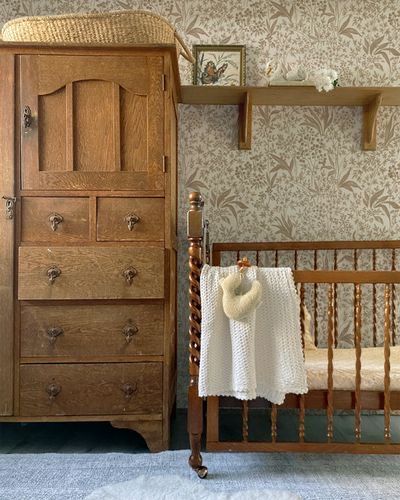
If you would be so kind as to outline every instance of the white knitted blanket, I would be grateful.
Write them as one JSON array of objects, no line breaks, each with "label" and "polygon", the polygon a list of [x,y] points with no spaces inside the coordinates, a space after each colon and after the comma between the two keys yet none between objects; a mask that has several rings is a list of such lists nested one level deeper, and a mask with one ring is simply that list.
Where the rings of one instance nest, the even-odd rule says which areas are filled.
[{"label": "white knitted blanket", "polygon": [[262,304],[246,318],[240,321],[231,320],[225,315],[222,305],[222,291],[219,281],[227,275],[238,271],[237,266],[225,267],[212,267],[204,264],[201,275],[200,286],[202,308],[201,347],[199,382],[199,396],[233,396],[239,399],[246,400],[263,397],[276,404],[282,404],[287,393],[303,394],[307,392],[306,375],[301,343],[299,301],[290,268],[262,268],[252,267],[247,269],[242,284],[244,292],[250,288],[252,280],[257,279],[262,285]]}]

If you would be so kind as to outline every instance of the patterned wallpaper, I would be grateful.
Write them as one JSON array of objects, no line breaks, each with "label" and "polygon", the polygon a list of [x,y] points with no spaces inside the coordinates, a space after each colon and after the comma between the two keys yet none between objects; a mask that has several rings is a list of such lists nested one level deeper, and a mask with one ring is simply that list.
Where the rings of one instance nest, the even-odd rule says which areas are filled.
[{"label": "patterned wallpaper", "polygon": [[[361,152],[361,113],[359,109],[343,108],[260,107],[255,109],[252,151],[237,151],[237,111],[236,107],[200,106],[181,106],[180,114],[179,275],[179,405],[185,405],[187,380],[187,301],[185,219],[188,190],[200,189],[205,197],[213,240],[307,240],[330,239],[395,239],[400,237],[400,109],[383,107],[378,118],[378,146],[376,152]],[[301,63],[307,70],[329,67],[338,70],[341,85],[400,85],[400,0],[87,0],[1,0],[0,5],[0,20],[4,22],[16,16],[139,8],[153,10],[170,19],[178,28],[189,45],[197,43],[228,44],[245,44],[247,49],[247,84],[264,84],[263,73],[266,58],[278,58],[287,70]],[[182,80],[188,84],[191,79],[190,66],[182,61]]]}]

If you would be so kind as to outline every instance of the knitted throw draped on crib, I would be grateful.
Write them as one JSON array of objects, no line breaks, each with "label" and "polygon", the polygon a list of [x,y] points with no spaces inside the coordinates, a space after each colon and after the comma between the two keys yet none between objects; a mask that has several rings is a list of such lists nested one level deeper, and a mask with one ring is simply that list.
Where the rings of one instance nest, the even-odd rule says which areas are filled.
[{"label": "knitted throw draped on crib", "polygon": [[200,285],[202,303],[201,354],[200,359],[199,396],[233,396],[239,399],[248,400],[258,397],[263,397],[276,404],[283,403],[286,393],[302,394],[307,392],[307,384],[302,350],[300,328],[299,302],[290,268],[260,268],[252,267],[247,270],[243,282],[244,291],[249,289],[253,280],[257,279],[262,285],[262,301],[259,307],[243,320],[239,321],[231,320],[225,315],[222,305],[222,291],[219,281],[232,273],[238,272],[237,266],[225,267],[213,267],[205,265],[202,270]]}]

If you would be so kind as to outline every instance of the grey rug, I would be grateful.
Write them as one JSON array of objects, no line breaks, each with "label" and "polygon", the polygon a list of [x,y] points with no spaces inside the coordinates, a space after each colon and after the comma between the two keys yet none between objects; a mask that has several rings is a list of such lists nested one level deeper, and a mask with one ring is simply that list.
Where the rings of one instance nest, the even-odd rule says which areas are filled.
[{"label": "grey rug", "polygon": [[177,500],[177,498],[182,498],[186,500],[294,500],[301,500],[301,497],[291,492],[287,492],[278,490],[269,490],[264,488],[255,490],[218,492],[208,489],[206,481],[195,481],[171,474],[165,474],[161,475],[145,475],[139,476],[135,479],[102,487],[85,497],[85,500],[152,500],[156,499],[169,500]]},{"label": "grey rug", "polygon": [[[209,469],[209,477],[205,480],[208,489],[218,492],[231,490],[235,491],[264,488],[290,491],[299,495],[304,499],[323,500],[392,500],[400,498],[400,456],[318,455],[248,453],[244,454],[212,453],[204,455],[204,461]],[[142,474],[175,474],[192,480],[195,484],[200,481],[187,465],[188,452],[184,450],[152,454],[15,454],[0,455],[0,500],[81,500],[95,489],[108,484],[131,480]]]}]

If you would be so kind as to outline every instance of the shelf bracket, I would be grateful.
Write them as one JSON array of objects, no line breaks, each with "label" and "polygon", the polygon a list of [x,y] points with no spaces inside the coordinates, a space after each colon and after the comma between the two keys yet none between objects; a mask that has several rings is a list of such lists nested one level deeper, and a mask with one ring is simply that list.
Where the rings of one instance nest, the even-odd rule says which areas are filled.
[{"label": "shelf bracket", "polygon": [[376,142],[377,116],[379,108],[382,102],[382,94],[377,94],[368,104],[364,105],[363,112],[363,150],[376,150]]},{"label": "shelf bracket", "polygon": [[252,135],[252,98],[250,93],[246,91],[244,102],[239,105],[239,149],[243,150],[247,150],[251,149]]}]

